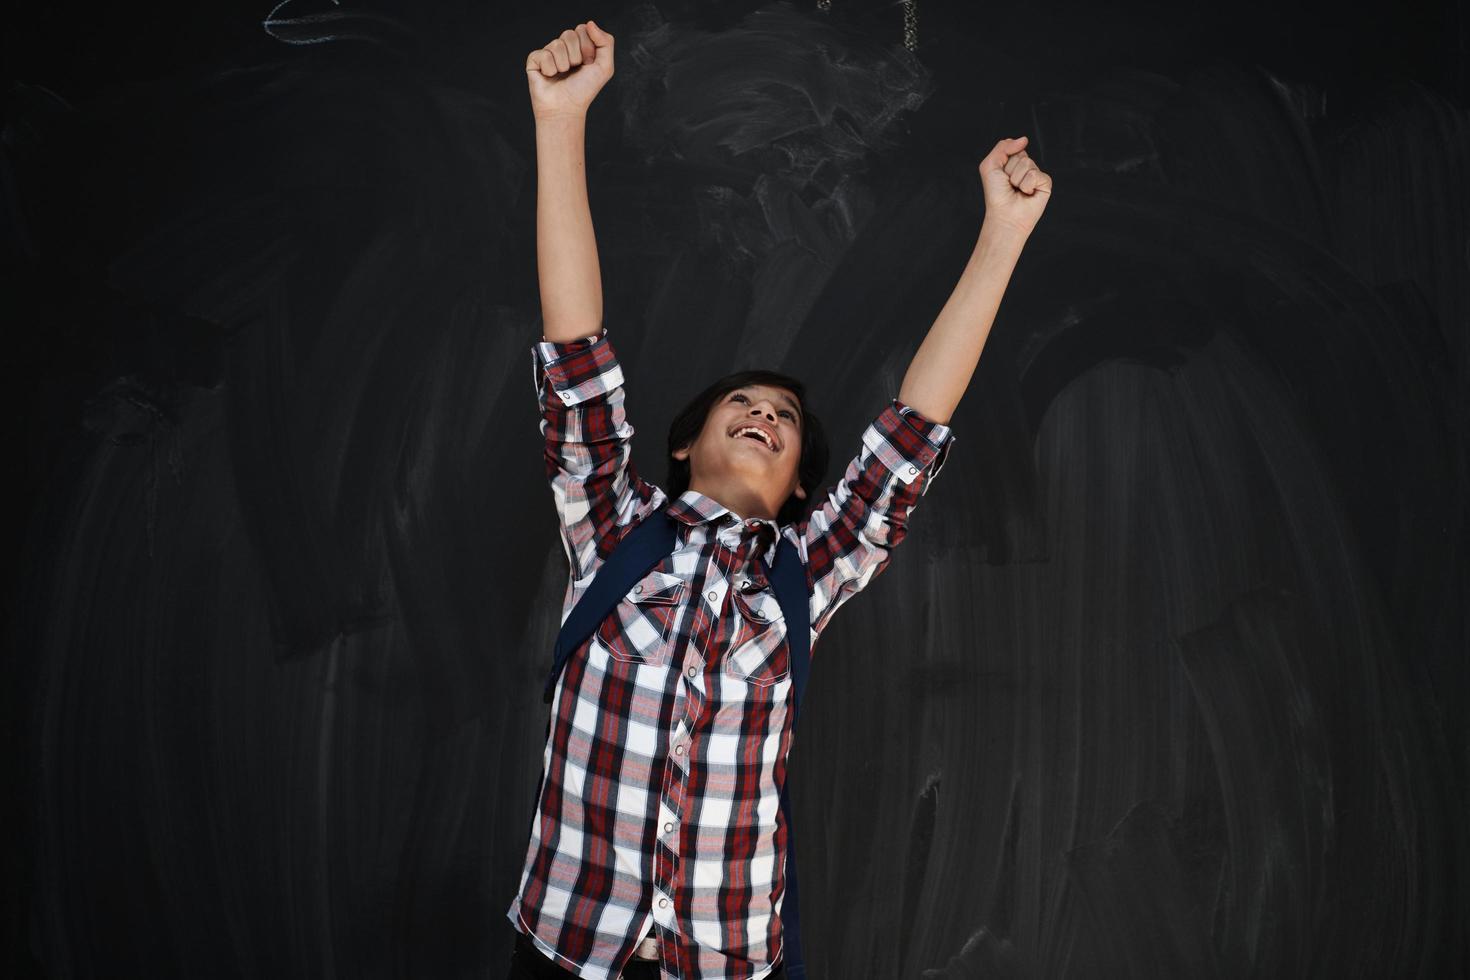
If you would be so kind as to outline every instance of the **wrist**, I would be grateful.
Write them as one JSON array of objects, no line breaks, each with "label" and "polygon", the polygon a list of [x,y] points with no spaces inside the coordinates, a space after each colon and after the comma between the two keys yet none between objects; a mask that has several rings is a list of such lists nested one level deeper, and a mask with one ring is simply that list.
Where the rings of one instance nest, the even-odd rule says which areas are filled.
[{"label": "wrist", "polygon": [[579,111],[557,110],[559,111],[533,112],[536,128],[541,129],[579,129],[585,126],[586,120],[586,111]]},{"label": "wrist", "polygon": [[1029,231],[1017,227],[997,219],[985,218],[976,245],[976,251],[996,251],[1020,253],[1029,236]]}]

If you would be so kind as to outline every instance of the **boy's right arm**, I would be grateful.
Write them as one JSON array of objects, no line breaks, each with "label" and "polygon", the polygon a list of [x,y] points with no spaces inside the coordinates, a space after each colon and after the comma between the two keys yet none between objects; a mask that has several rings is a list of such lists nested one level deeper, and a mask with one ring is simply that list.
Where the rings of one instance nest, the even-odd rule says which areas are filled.
[{"label": "boy's right arm", "polygon": [[630,459],[632,428],[625,417],[623,373],[602,323],[602,295],[599,266],[585,179],[585,122],[588,106],[613,73],[613,38],[591,21],[569,30],[528,56],[526,67],[536,129],[537,175],[537,257],[544,335],[533,347],[533,376],[541,415],[545,470],[552,489],[572,579],[565,602],[569,610],[579,588],[600,566],[629,527],[662,501],[662,491],[640,479]]}]

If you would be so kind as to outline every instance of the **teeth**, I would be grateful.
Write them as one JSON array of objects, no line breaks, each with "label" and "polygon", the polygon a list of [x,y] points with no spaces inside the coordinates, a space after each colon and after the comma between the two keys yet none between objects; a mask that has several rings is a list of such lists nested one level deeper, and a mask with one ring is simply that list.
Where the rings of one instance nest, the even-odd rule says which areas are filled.
[{"label": "teeth", "polygon": [[765,431],[755,427],[747,426],[740,429],[735,433],[735,437],[743,437],[746,432],[753,432],[764,442],[771,451],[775,452],[775,446],[772,438]]}]

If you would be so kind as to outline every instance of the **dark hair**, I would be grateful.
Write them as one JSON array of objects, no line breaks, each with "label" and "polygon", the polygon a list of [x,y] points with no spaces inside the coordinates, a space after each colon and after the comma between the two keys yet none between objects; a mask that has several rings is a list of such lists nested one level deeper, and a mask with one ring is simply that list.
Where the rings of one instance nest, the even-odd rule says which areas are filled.
[{"label": "dark hair", "polygon": [[806,407],[804,383],[785,374],[766,370],[743,370],[722,377],[696,396],[677,414],[670,426],[668,437],[668,477],[666,481],[666,493],[672,502],[689,488],[691,477],[690,461],[673,458],[674,452],[695,442],[702,431],[712,408],[729,392],[751,385],[767,385],[792,391],[801,409],[802,449],[797,473],[800,486],[806,490],[807,500],[802,500],[793,493],[779,510],[776,519],[778,525],[798,523],[818,501],[818,491],[823,485],[829,460],[828,444],[820,420]]}]

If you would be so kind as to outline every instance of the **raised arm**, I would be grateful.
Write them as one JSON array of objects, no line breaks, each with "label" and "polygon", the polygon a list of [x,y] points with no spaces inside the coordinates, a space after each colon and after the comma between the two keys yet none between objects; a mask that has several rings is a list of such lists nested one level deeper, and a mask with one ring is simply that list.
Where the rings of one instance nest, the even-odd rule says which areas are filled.
[{"label": "raised arm", "polygon": [[536,122],[538,177],[537,240],[544,337],[531,345],[533,376],[544,439],[544,460],[571,574],[563,615],[569,612],[579,593],[625,532],[663,500],[662,490],[640,478],[630,456],[634,428],[625,416],[624,375],[603,321],[600,273],[587,196],[584,160],[584,125],[588,104],[612,74],[612,37],[590,22],[570,30],[528,56],[526,66]]},{"label": "raised arm", "polygon": [[901,385],[898,399],[934,422],[947,424],[969,384],[1021,250],[1050,198],[1052,181],[1025,152],[1027,137],[1000,140],[979,166],[987,209],[979,238],[961,278],[915,354]]},{"label": "raised arm", "polygon": [[603,302],[599,263],[587,192],[585,158],[585,122],[589,105],[613,73],[614,38],[590,21],[567,30],[544,47],[528,54],[526,66],[536,133],[537,187],[537,264],[545,341],[557,343],[597,334],[602,324]]}]

